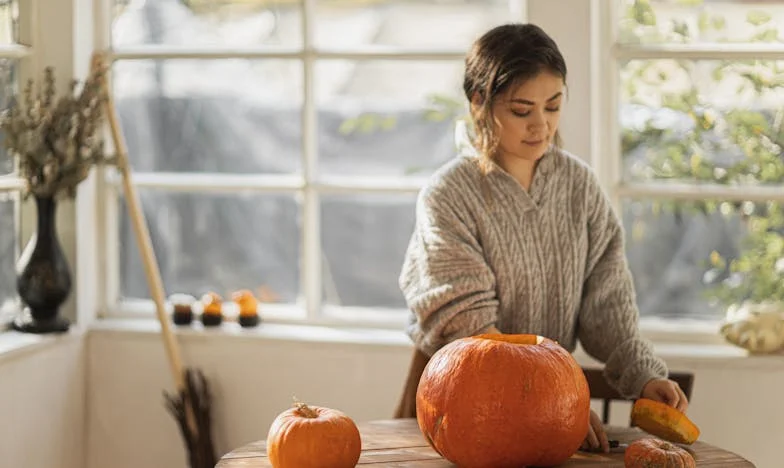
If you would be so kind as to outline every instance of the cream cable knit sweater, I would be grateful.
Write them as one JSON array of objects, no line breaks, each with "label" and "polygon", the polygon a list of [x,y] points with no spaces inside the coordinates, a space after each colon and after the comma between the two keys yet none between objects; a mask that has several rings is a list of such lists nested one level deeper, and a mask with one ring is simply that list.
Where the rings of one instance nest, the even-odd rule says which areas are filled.
[{"label": "cream cable knit sweater", "polygon": [[578,339],[588,354],[604,363],[607,380],[626,397],[637,398],[648,379],[667,377],[665,363],[654,355],[650,344],[639,337],[634,285],[626,262],[621,225],[591,169],[575,157],[562,150],[553,150],[540,160],[529,192],[498,166],[485,177],[481,173],[474,155],[461,155],[438,170],[418,197],[415,228],[406,254],[400,277],[400,286],[412,312],[408,332],[417,347],[429,354],[452,340],[474,334],[493,324],[503,333],[535,333],[557,340],[571,353]]}]

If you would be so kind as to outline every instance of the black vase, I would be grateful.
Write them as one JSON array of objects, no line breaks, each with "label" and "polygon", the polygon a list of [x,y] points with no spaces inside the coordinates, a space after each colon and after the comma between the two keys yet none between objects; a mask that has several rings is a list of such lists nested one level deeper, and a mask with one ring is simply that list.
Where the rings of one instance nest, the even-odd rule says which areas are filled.
[{"label": "black vase", "polygon": [[43,333],[64,332],[68,330],[70,325],[69,321],[59,315],[59,309],[71,292],[71,276],[68,263],[58,239],[56,227],[56,200],[52,197],[35,197],[37,212],[37,229],[23,251],[17,264],[17,290],[25,307],[23,312],[14,322],[12,326],[15,330],[31,333]]}]

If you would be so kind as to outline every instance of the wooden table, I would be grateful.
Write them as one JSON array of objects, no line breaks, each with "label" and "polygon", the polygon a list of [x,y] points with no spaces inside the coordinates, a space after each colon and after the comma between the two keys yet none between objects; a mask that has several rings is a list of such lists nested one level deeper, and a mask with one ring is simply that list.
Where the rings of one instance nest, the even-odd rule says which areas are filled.
[{"label": "wooden table", "polygon": [[[454,467],[454,465],[439,456],[424,440],[414,419],[372,421],[359,425],[362,441],[362,452],[358,465],[373,467],[420,468],[439,468]],[[693,453],[698,466],[712,467],[755,468],[752,463],[735,454],[699,441],[687,448]],[[265,453],[264,441],[258,441],[237,449],[223,456],[215,468],[252,468],[272,467]],[[577,452],[562,467],[614,467],[623,468],[623,449],[615,449],[609,454],[601,454]],[[625,444],[646,435],[638,429],[612,427],[607,429],[609,437]]]}]

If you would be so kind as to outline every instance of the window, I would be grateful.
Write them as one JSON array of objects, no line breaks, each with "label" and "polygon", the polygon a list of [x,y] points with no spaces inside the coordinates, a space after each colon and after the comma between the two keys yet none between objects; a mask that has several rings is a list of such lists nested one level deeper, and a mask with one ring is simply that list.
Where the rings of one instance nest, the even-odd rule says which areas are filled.
[{"label": "window", "polygon": [[[16,289],[16,280],[15,265],[19,254],[20,228],[19,215],[21,190],[24,186],[15,169],[15,161],[6,151],[4,146],[0,143],[0,323],[8,322],[19,309],[19,301]],[[29,65],[32,50],[26,46],[19,45],[20,38],[28,34],[27,23],[19,19],[28,20],[29,14],[24,5],[20,5],[14,0],[0,0],[0,112],[12,107],[18,95],[19,73]]]},{"label": "window", "polygon": [[746,301],[784,300],[784,189],[784,160],[781,153],[784,142],[784,4],[771,1],[683,0],[614,0],[616,33],[612,50],[618,94],[613,97],[615,149],[614,190],[627,232],[627,247],[642,316],[721,319],[728,306]]},{"label": "window", "polygon": [[16,290],[16,283],[15,264],[18,257],[18,229],[17,214],[18,206],[17,201],[18,197],[16,189],[3,187],[0,191],[0,323],[10,319],[13,314],[18,311],[18,296]]},{"label": "window", "polygon": [[[472,40],[491,26],[523,17],[523,2],[504,0],[316,0],[294,1],[228,0],[133,1],[113,0],[111,39],[114,93],[132,164],[167,294],[184,293],[198,297],[211,290],[227,299],[233,290],[251,289],[264,301],[264,312],[294,318],[402,323],[406,306],[396,283],[412,228],[416,195],[425,176],[455,154],[455,121],[465,114],[461,89],[463,57]],[[110,290],[119,309],[151,308],[145,277],[118,183],[115,232],[108,235],[116,279],[109,278]]]}]

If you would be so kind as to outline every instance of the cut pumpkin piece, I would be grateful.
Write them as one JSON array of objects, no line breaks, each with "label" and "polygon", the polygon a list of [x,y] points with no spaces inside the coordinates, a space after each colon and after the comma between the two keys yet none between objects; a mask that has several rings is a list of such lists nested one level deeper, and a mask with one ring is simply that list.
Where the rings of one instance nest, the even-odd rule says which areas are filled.
[{"label": "cut pumpkin piece", "polygon": [[684,444],[692,444],[697,440],[700,434],[699,428],[682,412],[675,408],[664,403],[648,399],[642,398],[635,401],[631,414],[631,423],[648,433],[670,442]]}]

